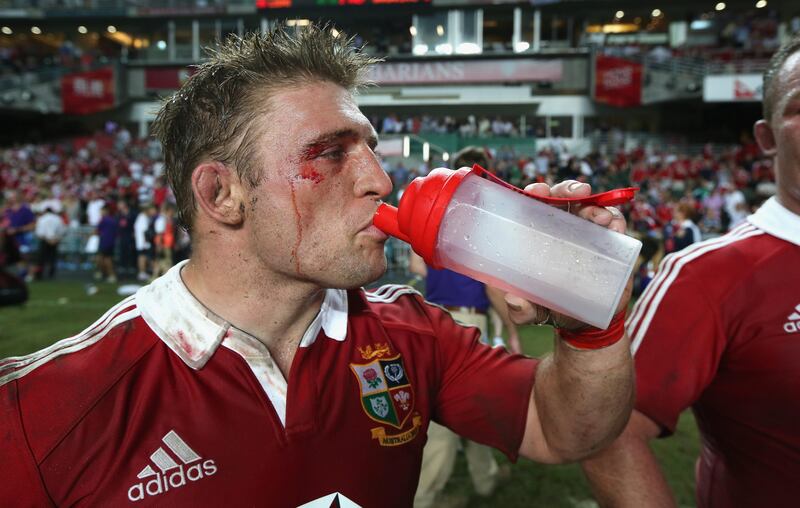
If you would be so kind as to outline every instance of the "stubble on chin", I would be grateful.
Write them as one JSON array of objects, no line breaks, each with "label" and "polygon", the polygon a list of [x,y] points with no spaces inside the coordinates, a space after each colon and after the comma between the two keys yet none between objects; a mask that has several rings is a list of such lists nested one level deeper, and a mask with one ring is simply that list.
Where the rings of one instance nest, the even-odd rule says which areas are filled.
[{"label": "stubble on chin", "polygon": [[387,261],[382,252],[379,260],[372,256],[365,257],[362,252],[362,255],[344,255],[337,260],[333,260],[339,265],[337,270],[340,276],[341,283],[335,285],[343,289],[352,289],[361,287],[379,280],[387,272]]}]

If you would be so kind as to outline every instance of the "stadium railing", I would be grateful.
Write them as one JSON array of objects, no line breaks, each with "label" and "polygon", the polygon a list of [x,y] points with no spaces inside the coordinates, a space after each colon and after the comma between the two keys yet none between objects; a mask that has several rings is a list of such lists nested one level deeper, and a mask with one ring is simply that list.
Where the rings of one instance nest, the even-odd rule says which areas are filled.
[{"label": "stadium railing", "polygon": [[[66,234],[59,245],[59,270],[70,271],[80,271],[91,270],[94,265],[93,259],[95,254],[86,252],[86,248],[90,237],[95,234],[95,228],[87,225],[80,226],[70,226],[67,230]],[[37,252],[38,250],[38,244],[35,248]]]}]

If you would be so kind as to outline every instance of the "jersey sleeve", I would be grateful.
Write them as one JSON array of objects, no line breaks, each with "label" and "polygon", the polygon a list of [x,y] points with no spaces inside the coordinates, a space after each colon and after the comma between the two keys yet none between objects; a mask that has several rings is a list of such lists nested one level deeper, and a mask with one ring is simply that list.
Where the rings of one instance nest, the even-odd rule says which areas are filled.
[{"label": "jersey sleeve", "polygon": [[502,348],[492,348],[479,342],[480,332],[477,328],[464,326],[457,323],[445,312],[436,310],[431,317],[437,336],[438,364],[442,366],[440,383],[433,418],[468,439],[499,449],[513,461],[517,459],[519,448],[524,434],[528,408],[538,360],[518,355],[511,355]]},{"label": "jersey sleeve", "polygon": [[698,400],[715,375],[727,341],[719,315],[719,304],[711,305],[707,282],[699,276],[700,265],[685,267],[677,273],[667,257],[657,275],[649,285],[628,319],[626,327],[631,338],[636,372],[636,409],[658,424],[667,435],[674,432],[680,413]]},{"label": "jersey sleeve", "polygon": [[3,481],[0,481],[0,506],[31,507],[45,507],[54,506],[49,497],[42,482],[34,457],[28,445],[21,419],[19,408],[17,385],[14,380],[5,385],[0,387],[0,427],[2,434],[0,445],[0,469],[3,473]]}]

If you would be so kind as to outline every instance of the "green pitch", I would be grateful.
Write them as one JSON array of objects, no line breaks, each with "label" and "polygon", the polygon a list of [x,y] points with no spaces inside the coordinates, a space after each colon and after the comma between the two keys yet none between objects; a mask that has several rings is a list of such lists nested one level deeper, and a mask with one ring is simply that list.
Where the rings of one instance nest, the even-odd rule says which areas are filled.
[{"label": "green pitch", "polygon": [[[88,291],[87,283],[56,281],[30,284],[31,298],[23,307],[0,308],[0,358],[27,354],[45,347],[60,339],[76,334],[98,319],[105,311],[124,298],[116,293],[116,286],[102,283],[94,285],[98,291]],[[592,498],[578,465],[544,466],[522,459],[511,469],[511,478],[503,484],[491,498],[484,499],[474,495],[465,461],[459,456],[455,472],[447,488],[449,494],[469,497],[470,508],[519,507],[587,507],[592,505],[584,502]],[[699,450],[698,431],[690,412],[682,416],[676,435],[669,439],[654,443],[655,452],[677,497],[679,505],[694,506],[694,462]],[[542,355],[552,349],[552,332],[549,328],[527,327],[522,330],[523,347],[529,355]],[[503,464],[508,460],[498,452],[498,460]]]}]

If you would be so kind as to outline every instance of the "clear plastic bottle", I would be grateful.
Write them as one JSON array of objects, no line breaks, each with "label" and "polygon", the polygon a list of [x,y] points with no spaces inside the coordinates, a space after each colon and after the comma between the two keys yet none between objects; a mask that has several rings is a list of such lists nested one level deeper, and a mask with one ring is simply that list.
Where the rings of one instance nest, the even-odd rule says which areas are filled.
[{"label": "clear plastic bottle", "polygon": [[484,178],[477,171],[436,169],[428,176],[414,181],[405,192],[398,209],[381,204],[374,224],[386,232],[411,243],[412,247],[431,266],[450,269],[600,328],[606,328],[614,314],[641,247],[639,240],[615,232]]}]

